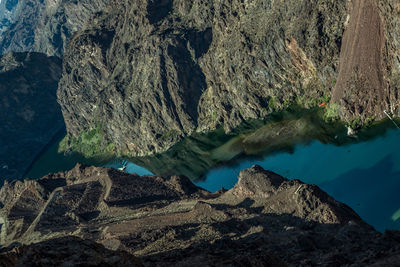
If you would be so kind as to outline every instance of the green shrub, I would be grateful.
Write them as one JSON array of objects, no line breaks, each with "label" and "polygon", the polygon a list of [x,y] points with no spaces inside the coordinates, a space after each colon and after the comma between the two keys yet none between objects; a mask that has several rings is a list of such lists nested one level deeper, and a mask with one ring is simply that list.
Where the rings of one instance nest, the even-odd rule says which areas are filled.
[{"label": "green shrub", "polygon": [[333,121],[339,119],[340,106],[338,104],[334,103],[329,103],[326,107],[325,113],[324,116],[327,121]]},{"label": "green shrub", "polygon": [[276,111],[278,108],[277,101],[275,96],[271,96],[270,98],[269,96],[268,102],[268,106],[271,110],[272,111]]},{"label": "green shrub", "polygon": [[112,154],[114,154],[114,144],[108,142],[104,139],[103,132],[101,124],[98,124],[96,127],[80,133],[78,137],[74,137],[67,135],[59,144],[58,152],[64,152],[70,150],[79,153],[88,158],[97,157]]}]

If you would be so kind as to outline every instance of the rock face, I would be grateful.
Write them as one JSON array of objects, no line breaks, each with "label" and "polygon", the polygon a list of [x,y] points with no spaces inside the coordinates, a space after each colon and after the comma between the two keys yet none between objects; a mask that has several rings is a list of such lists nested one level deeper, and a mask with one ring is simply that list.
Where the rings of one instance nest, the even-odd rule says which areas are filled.
[{"label": "rock face", "polygon": [[[276,174],[255,166],[240,173],[238,182],[232,190],[210,193],[194,185],[184,176],[175,176],[168,180],[158,177],[129,174],[110,169],[77,165],[73,170],[47,176],[39,180],[33,181],[6,183],[0,191],[1,246],[7,247],[16,242],[24,244],[43,242],[39,244],[5,249],[0,253],[0,259],[9,259],[11,254],[14,263],[32,258],[32,250],[44,263],[46,257],[51,258],[52,252],[43,251],[51,244],[64,244],[67,236],[82,237],[91,249],[93,240],[120,255],[116,259],[129,259],[122,251],[133,254],[146,266],[169,265],[174,266],[199,265],[206,266],[235,265],[278,266],[319,265],[326,266],[355,265],[364,266],[376,263],[394,264],[400,252],[400,234],[394,230],[382,235],[361,220],[357,214],[347,206],[338,202],[314,185],[308,185],[296,180],[290,181]],[[106,259],[111,252],[106,251],[96,259]],[[105,249],[98,246],[88,254],[96,253]],[[76,250],[68,250],[60,256],[70,258],[69,253]],[[82,247],[79,240],[72,243]]]},{"label": "rock face", "polygon": [[[394,106],[399,98],[396,74],[399,67],[397,56],[399,24],[398,4],[394,1],[353,0],[303,1],[270,1],[266,0],[248,1],[233,0],[228,3],[208,0],[200,1],[152,1],[148,0],[130,1],[114,1],[91,20],[86,27],[72,38],[65,56],[62,78],[58,97],[62,107],[71,144],[92,129],[101,129],[99,147],[112,143],[118,151],[128,155],[144,155],[167,150],[183,137],[196,131],[208,132],[222,125],[227,133],[246,120],[265,117],[273,111],[282,109],[294,101],[306,107],[315,106],[330,98],[333,90],[333,102],[329,106],[331,113],[338,112],[337,102],[343,107],[339,112],[343,119],[350,121],[361,116],[360,123],[374,117],[379,120],[385,116],[382,111],[390,106],[393,113],[399,112]],[[369,85],[376,89],[368,90],[360,86],[350,89],[346,85],[353,70],[362,65],[364,69],[360,69],[362,76],[375,81]],[[369,31],[368,25],[375,25],[374,31]],[[349,101],[349,95],[358,97],[353,101]],[[339,72],[339,60],[342,66]],[[367,101],[368,97],[376,99]]]},{"label": "rock face", "polygon": [[81,29],[92,14],[102,9],[109,0],[80,0],[76,1],[62,0],[47,0],[43,1],[31,0],[3,0],[0,4],[0,36],[0,54],[4,54],[8,52],[21,52],[32,51],[44,53],[50,56],[55,56],[62,57],[67,42],[74,32]]},{"label": "rock face", "polygon": [[10,53],[0,57],[0,180],[1,185],[5,179],[20,179],[33,161],[58,132],[64,129],[64,125],[60,107],[56,100],[56,95],[57,85],[61,75],[61,60],[55,57],[48,57],[42,54],[34,53]]}]

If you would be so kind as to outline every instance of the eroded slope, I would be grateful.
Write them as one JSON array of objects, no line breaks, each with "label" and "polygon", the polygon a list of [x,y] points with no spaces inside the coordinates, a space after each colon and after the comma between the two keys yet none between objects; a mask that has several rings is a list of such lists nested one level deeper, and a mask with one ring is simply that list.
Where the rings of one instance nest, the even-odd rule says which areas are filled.
[{"label": "eroded slope", "polygon": [[392,1],[388,1],[386,5],[380,1],[368,0],[355,0],[349,3],[350,11],[348,25],[344,34],[340,58],[340,67],[336,85],[333,91],[333,100],[342,106],[341,116],[349,120],[358,118],[360,123],[370,118],[376,118],[380,119],[385,117],[384,110],[398,117],[399,84],[396,76],[399,71],[399,63],[398,52],[399,46],[397,38],[399,31],[399,5]]}]

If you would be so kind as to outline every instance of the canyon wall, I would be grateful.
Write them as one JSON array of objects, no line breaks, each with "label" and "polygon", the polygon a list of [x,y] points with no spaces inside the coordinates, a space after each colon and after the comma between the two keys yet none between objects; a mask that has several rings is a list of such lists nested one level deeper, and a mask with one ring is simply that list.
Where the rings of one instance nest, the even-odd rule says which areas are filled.
[{"label": "canyon wall", "polygon": [[247,1],[234,0],[230,1],[159,1],[141,0],[137,1],[112,1],[109,6],[92,18],[85,28],[73,37],[65,53],[63,73],[58,94],[68,132],[67,146],[81,147],[86,135],[94,136],[90,143],[100,152],[106,148],[112,148],[119,153],[130,156],[141,156],[165,151],[185,137],[195,132],[208,132],[222,126],[227,133],[245,121],[267,117],[272,112],[282,110],[295,103],[308,109],[326,103],[329,116],[342,119],[353,128],[385,117],[384,109],[398,116],[398,58],[399,8],[395,1],[356,0],[352,1],[271,1],[267,0]]}]

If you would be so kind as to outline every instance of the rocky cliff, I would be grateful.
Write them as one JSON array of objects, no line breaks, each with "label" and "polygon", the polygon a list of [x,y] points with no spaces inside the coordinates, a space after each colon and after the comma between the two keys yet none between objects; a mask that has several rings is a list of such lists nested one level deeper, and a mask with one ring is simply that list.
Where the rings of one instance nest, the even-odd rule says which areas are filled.
[{"label": "rocky cliff", "polygon": [[31,0],[3,0],[0,4],[0,36],[0,54],[4,54],[8,52],[21,52],[32,51],[44,53],[50,56],[55,56],[62,57],[64,50],[69,39],[73,33],[81,29],[92,14],[102,9],[109,0],[79,0],[75,1],[67,0],[47,0],[43,1]]},{"label": "rocky cliff", "polygon": [[[399,66],[397,56],[398,51],[397,38],[399,31],[398,4],[394,1],[355,0],[351,1],[271,1],[267,0],[247,1],[152,1],[148,0],[132,1],[115,1],[91,19],[86,28],[76,34],[69,44],[64,60],[63,74],[58,95],[67,127],[70,146],[81,143],[82,136],[92,131],[96,132],[94,142],[100,150],[112,145],[125,155],[142,155],[165,151],[182,138],[196,131],[206,133],[222,125],[227,133],[246,120],[265,117],[274,111],[283,109],[292,103],[297,103],[305,107],[314,107],[333,98],[326,111],[333,117],[340,116],[349,123],[356,126],[370,120],[384,118],[383,110],[389,110],[397,114],[396,102],[399,98],[396,74]],[[359,78],[351,78],[355,69],[359,69]],[[367,77],[371,80],[362,86],[361,80]],[[375,25],[373,31],[368,30],[370,25]],[[349,82],[358,85],[351,87]]]},{"label": "rocky cliff", "polygon": [[57,85],[61,75],[61,60],[55,57],[48,57],[42,54],[34,53],[10,53],[0,57],[0,185],[6,179],[16,179],[21,178],[29,166],[38,155],[54,137],[58,133],[65,128],[64,125],[60,107],[56,100],[56,95]]},{"label": "rocky cliff", "polygon": [[[127,174],[116,170],[78,165],[72,171],[49,175],[37,181],[30,181],[6,183],[0,191],[0,225],[0,243],[4,248],[0,253],[0,262],[11,261],[15,265],[24,263],[34,258],[49,263],[67,259],[71,264],[84,263],[90,258],[99,262],[128,262],[150,266],[168,265],[175,266],[317,266],[338,266],[345,265],[364,266],[396,263],[400,253],[400,234],[394,230],[383,235],[365,223],[347,206],[336,201],[316,186],[305,184],[298,180],[291,181],[257,166],[241,171],[234,189],[211,193],[195,186],[185,177],[177,176],[166,179],[158,177]],[[86,257],[70,256],[71,252],[77,255],[84,253]],[[140,261],[128,257],[127,253],[136,256]],[[57,253],[52,249],[52,244],[58,247]],[[79,248],[86,248],[83,253]]]}]

